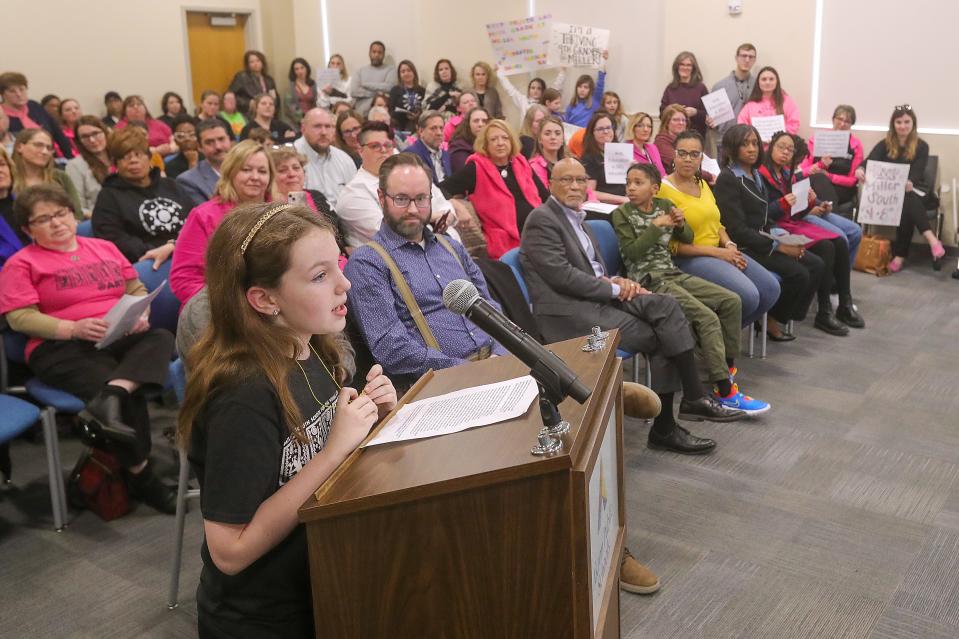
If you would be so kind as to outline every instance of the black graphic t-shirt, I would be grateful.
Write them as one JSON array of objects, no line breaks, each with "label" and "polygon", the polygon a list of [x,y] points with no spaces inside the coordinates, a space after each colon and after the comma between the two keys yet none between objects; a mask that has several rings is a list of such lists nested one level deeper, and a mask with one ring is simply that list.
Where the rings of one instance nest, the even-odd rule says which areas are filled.
[{"label": "black graphic t-shirt", "polygon": [[[189,457],[201,485],[201,508],[204,520],[235,524],[249,523],[260,505],[288,481],[323,448],[330,431],[338,391],[321,363],[314,357],[301,363],[312,387],[312,394],[299,368],[294,366],[289,377],[290,389],[299,408],[308,442],[301,443],[288,433],[276,394],[265,378],[257,378],[216,391],[193,430]],[[246,637],[313,637],[312,607],[305,531],[302,524],[273,549],[237,575],[225,575],[213,563],[205,539],[201,551],[203,564],[197,598],[201,636]]]},{"label": "black graphic t-shirt", "polygon": [[153,169],[149,186],[138,186],[116,175],[108,176],[93,208],[92,223],[94,234],[98,237],[112,241],[131,262],[137,261],[146,251],[176,239],[192,207],[191,201],[181,190],[175,180],[160,176],[158,169]]}]

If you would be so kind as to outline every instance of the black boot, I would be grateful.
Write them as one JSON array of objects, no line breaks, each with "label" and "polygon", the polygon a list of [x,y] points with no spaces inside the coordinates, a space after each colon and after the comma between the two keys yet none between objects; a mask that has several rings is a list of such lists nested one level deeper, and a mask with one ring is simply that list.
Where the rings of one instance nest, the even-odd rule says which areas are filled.
[{"label": "black boot", "polygon": [[120,401],[126,391],[118,387],[107,386],[104,390],[87,403],[86,408],[78,414],[80,418],[95,438],[122,445],[131,445],[136,443],[137,436],[135,430],[122,421]]},{"label": "black boot", "polygon": [[851,295],[840,296],[839,305],[835,315],[838,320],[850,327],[855,328],[864,328],[865,324],[864,320],[854,307]]},{"label": "black boot", "polygon": [[163,513],[168,514],[175,514],[177,493],[176,489],[166,486],[153,471],[152,464],[148,463],[139,474],[127,473],[130,491],[133,496]]},{"label": "black boot", "polygon": [[837,320],[832,308],[831,303],[828,302],[819,304],[819,308],[814,321],[814,326],[818,329],[833,335],[840,336],[844,336],[848,335],[848,328],[843,324]]}]

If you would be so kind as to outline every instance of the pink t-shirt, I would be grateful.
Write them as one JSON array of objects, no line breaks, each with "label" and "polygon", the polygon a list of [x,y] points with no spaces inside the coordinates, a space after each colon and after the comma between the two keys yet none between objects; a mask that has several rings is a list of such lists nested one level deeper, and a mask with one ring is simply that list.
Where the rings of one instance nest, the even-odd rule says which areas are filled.
[{"label": "pink t-shirt", "polygon": [[[129,262],[111,242],[93,238],[77,237],[77,250],[69,252],[61,252],[31,244],[16,253],[8,260],[0,273],[0,314],[34,305],[43,313],[61,319],[73,321],[88,318],[102,318],[125,292],[126,281],[138,279],[137,273]],[[43,339],[30,337],[25,351],[27,359]]]},{"label": "pink t-shirt", "polygon": [[174,295],[184,304],[205,286],[205,254],[209,240],[228,212],[235,208],[236,203],[223,201],[215,195],[212,199],[194,208],[189,214],[178,236],[172,259],[169,282]]}]

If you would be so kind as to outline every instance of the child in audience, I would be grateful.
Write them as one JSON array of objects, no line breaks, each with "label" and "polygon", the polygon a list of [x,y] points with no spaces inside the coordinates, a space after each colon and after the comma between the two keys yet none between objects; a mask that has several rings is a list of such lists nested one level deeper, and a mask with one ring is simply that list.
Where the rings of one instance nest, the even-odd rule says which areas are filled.
[{"label": "child in audience", "polygon": [[186,447],[201,486],[204,541],[201,551],[203,566],[197,597],[199,636],[247,636],[314,637],[306,534],[296,515],[299,507],[359,445],[374,424],[396,406],[396,390],[377,364],[360,383],[362,394],[352,387],[334,336],[345,328],[347,280],[337,267],[338,250],[332,225],[306,208],[288,204],[261,204],[242,207],[228,217],[210,240],[209,259],[222,267],[209,272],[210,327],[188,355],[190,375],[178,421],[180,445]]},{"label": "child in audience", "polygon": [[603,60],[603,65],[600,69],[596,81],[588,74],[581,75],[577,80],[575,91],[564,116],[565,121],[576,126],[585,127],[588,123],[593,113],[602,108],[602,100],[597,97],[603,95],[605,88],[605,80],[606,76],[605,65],[608,58],[608,51],[604,50],[602,54]]},{"label": "child in audience", "polygon": [[525,113],[519,134],[519,138],[521,145],[523,155],[528,159],[532,157],[540,127],[545,118],[550,115],[548,110],[545,106],[538,104],[533,104]]},{"label": "child in audience", "polygon": [[543,105],[547,107],[551,115],[564,119],[564,114],[562,106],[562,96],[559,90],[551,87],[546,89],[543,93],[542,101]]},{"label": "child in audience", "polygon": [[621,100],[618,94],[612,91],[607,91],[602,95],[603,108],[611,117],[615,125],[616,131],[616,138],[619,142],[625,139],[627,121],[627,117],[623,108]]},{"label": "child in audience", "polygon": [[674,265],[669,245],[673,242],[692,244],[694,231],[686,224],[682,211],[669,200],[657,197],[661,180],[658,170],[652,164],[635,164],[627,171],[626,190],[628,201],[612,212],[611,221],[618,237],[620,250],[630,280],[643,283],[643,287],[654,293],[670,295],[676,299],[693,329],[716,399],[728,407],[742,410],[753,416],[769,411],[769,404],[744,395],[734,383],[735,355],[739,352],[741,331],[741,304],[738,295],[720,286],[681,271]]},{"label": "child in audience", "polygon": [[[924,176],[929,154],[929,145],[918,136],[916,114],[909,104],[894,107],[886,137],[876,144],[867,158],[867,162],[871,160],[906,164],[910,166],[902,212],[893,247],[893,258],[888,266],[892,273],[900,271],[909,252],[914,228],[918,231],[930,245],[934,269],[939,270],[945,251],[942,243],[931,229],[922,196],[917,193],[916,189],[927,191],[933,186],[925,183]],[[854,173],[860,183],[865,183],[865,164]]]},{"label": "child in audience", "polygon": [[784,116],[786,131],[791,134],[797,134],[800,126],[799,110],[796,104],[786,91],[782,89],[778,72],[772,66],[766,66],[760,70],[748,100],[743,106],[738,116],[737,123],[752,125],[752,117],[767,117],[779,114]]}]

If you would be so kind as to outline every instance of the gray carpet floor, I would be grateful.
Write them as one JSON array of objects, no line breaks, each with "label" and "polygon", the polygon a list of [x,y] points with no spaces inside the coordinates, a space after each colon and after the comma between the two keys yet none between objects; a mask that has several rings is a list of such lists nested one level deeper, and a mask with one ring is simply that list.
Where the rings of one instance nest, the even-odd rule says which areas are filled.
[{"label": "gray carpet floor", "polygon": [[[647,427],[639,421],[627,420],[625,463],[629,548],[662,577],[662,591],[652,596],[621,595],[622,635],[629,638],[766,637],[939,639],[959,637],[959,314],[959,283],[917,259],[914,267],[888,279],[853,273],[854,293],[869,326],[842,339],[816,331],[809,321],[798,326],[799,340],[788,344],[770,344],[767,360],[739,358],[742,389],[774,405],[765,417],[732,424],[690,424],[691,430],[720,442],[715,454],[695,459],[645,448]],[[72,512],[70,528],[59,534],[52,530],[42,443],[19,440],[13,444],[14,484],[0,491],[0,637],[193,637],[196,633],[195,589],[200,567],[201,522],[196,504],[188,516],[179,608],[166,609],[174,519],[141,506],[122,519],[107,523],[88,512]],[[157,464],[173,474],[174,455],[168,444],[157,434],[154,453]],[[63,462],[70,466],[82,450],[75,438],[62,437]],[[157,409],[156,432],[172,422],[173,411]]]}]

